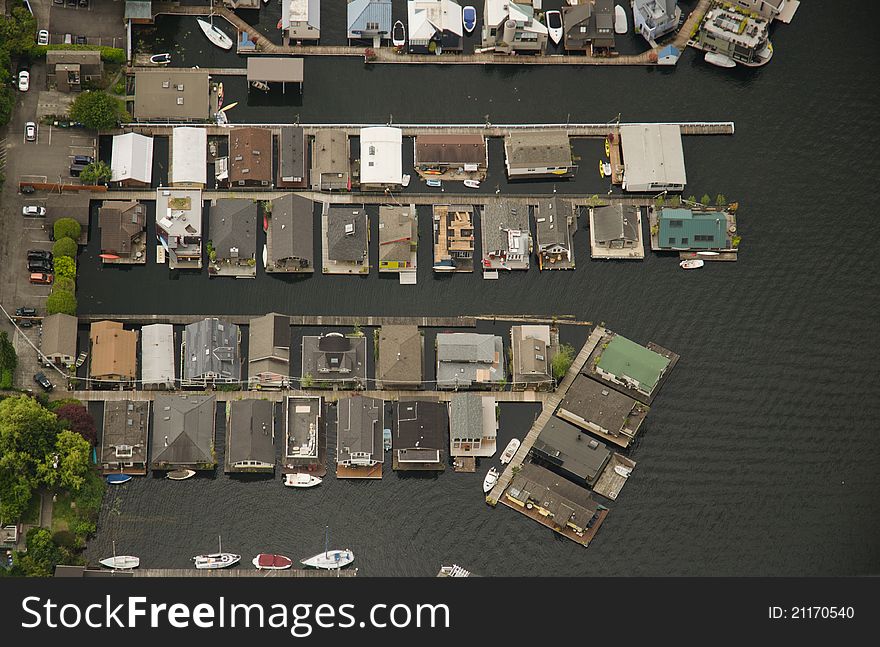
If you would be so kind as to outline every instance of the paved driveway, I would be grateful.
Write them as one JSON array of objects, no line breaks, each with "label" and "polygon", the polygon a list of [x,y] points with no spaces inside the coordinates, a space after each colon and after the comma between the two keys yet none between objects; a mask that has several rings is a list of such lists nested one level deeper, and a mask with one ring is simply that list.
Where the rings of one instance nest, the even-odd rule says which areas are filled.
[{"label": "paved driveway", "polygon": [[123,21],[125,3],[121,0],[90,0],[88,8],[62,6],[51,4],[51,0],[39,0],[45,5],[49,5],[49,21],[50,43],[62,43],[65,34],[70,34],[74,38],[81,35],[86,37],[88,44],[125,48],[125,29]]}]

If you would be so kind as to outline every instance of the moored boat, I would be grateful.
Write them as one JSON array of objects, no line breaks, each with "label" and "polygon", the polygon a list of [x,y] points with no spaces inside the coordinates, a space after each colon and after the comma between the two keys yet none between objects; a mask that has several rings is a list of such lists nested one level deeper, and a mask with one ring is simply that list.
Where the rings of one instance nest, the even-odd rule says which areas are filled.
[{"label": "moored boat", "polygon": [[217,27],[213,25],[213,15],[211,15],[211,23],[202,19],[197,19],[198,25],[204,34],[213,44],[227,51],[233,47],[233,42],[230,37]]},{"label": "moored boat", "polygon": [[628,30],[628,26],[627,15],[624,7],[620,5],[616,5],[615,9],[614,28],[616,34],[625,34]]},{"label": "moored boat", "polygon": [[489,471],[484,479],[483,486],[484,493],[489,493],[498,481],[499,473],[496,468],[492,467]]},{"label": "moored boat", "polygon": [[509,443],[500,457],[500,461],[502,464],[506,464],[510,462],[513,458],[516,452],[520,446],[520,440],[513,438]]},{"label": "moored boat", "polygon": [[401,186],[405,188],[409,186],[411,180],[411,176],[408,174],[403,174],[401,180]]},{"label": "moored boat", "polygon": [[322,482],[322,478],[306,473],[290,473],[285,475],[284,485],[288,487],[304,488],[308,488],[316,486]]},{"label": "moored boat", "polygon": [[480,187],[480,181],[476,180],[468,179],[463,181],[464,186],[475,189]]},{"label": "moored boat", "polygon": [[196,569],[216,569],[228,567],[238,563],[241,559],[240,555],[235,554],[222,551],[222,540],[218,535],[218,541],[219,549],[217,553],[198,555],[192,558]]},{"label": "moored boat", "polygon": [[196,473],[195,471],[188,469],[180,469],[176,470],[170,471],[166,474],[166,479],[173,480],[185,480],[195,475]]},{"label": "moored boat", "polygon": [[466,33],[473,33],[477,20],[477,16],[475,7],[468,5],[463,8],[462,13],[463,26]]},{"label": "moored boat", "polygon": [[608,162],[603,162],[603,168],[602,170],[604,177],[610,177],[612,174],[612,168],[610,163]]},{"label": "moored boat", "polygon": [[266,83],[261,81],[253,80],[255,81],[251,81],[251,86],[257,89],[267,92],[270,90],[270,86]]},{"label": "moored boat", "polygon": [[131,480],[133,476],[126,474],[111,474],[106,476],[106,482],[109,484],[120,484],[125,483]]},{"label": "moored boat", "polygon": [[703,58],[706,62],[719,67],[726,68],[732,68],[736,66],[736,62],[727,56],[714,52],[707,52]]},{"label": "moored boat", "polygon": [[442,184],[441,180],[437,179],[426,179],[426,182],[427,186],[432,187],[440,187],[443,185]]},{"label": "moored boat", "polygon": [[132,556],[124,556],[120,555],[106,558],[99,561],[100,564],[105,567],[117,570],[126,570],[136,568],[139,566],[140,560],[138,557]]},{"label": "moored boat", "polygon": [[392,43],[394,47],[404,47],[406,40],[405,25],[399,20],[397,20],[392,27]]},{"label": "moored boat", "polygon": [[602,160],[599,160],[599,165],[598,163],[600,177],[604,179],[605,175],[604,164]]},{"label": "moored boat", "polygon": [[340,550],[329,550],[329,527],[325,527],[325,551],[312,557],[301,560],[301,564],[311,567],[322,569],[337,569],[347,565],[354,561],[354,554],[350,549]]},{"label": "moored boat", "polygon": [[604,141],[604,148],[606,157],[610,157],[610,141],[607,137]]},{"label": "moored boat", "polygon": [[154,64],[169,64],[171,61],[171,57],[169,53],[162,53],[150,56],[150,62]]},{"label": "moored boat", "polygon": [[264,554],[260,553],[252,561],[253,565],[258,569],[263,570],[280,570],[289,569],[292,565],[292,560],[288,557],[282,555],[272,554]]},{"label": "moored boat", "polygon": [[562,41],[563,35],[563,25],[561,12],[554,10],[545,12],[545,20],[548,31],[549,38],[553,43],[557,45]]},{"label": "moored boat", "polygon": [[632,468],[621,465],[616,465],[614,468],[615,473],[623,477],[624,478],[628,478],[632,472]]},{"label": "moored boat", "polygon": [[687,259],[689,260],[684,260],[679,263],[680,267],[687,270],[693,269],[697,269],[703,267],[704,261],[700,259]]},{"label": "moored boat", "polygon": [[698,251],[697,254],[703,256],[716,256],[720,255],[720,253],[716,251]]},{"label": "moored boat", "polygon": [[262,255],[263,267],[266,268],[268,267],[268,262],[267,245],[264,244],[262,251]]}]

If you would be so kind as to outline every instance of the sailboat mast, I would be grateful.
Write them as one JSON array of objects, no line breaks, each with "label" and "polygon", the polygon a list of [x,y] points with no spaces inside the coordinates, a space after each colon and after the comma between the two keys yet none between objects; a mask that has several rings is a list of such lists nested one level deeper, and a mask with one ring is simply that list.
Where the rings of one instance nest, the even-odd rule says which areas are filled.
[{"label": "sailboat mast", "polygon": [[219,549],[219,553],[222,554],[222,538],[219,534],[218,537],[218,541]]},{"label": "sailboat mast", "polygon": [[325,526],[325,559],[328,555],[329,549],[329,526]]}]

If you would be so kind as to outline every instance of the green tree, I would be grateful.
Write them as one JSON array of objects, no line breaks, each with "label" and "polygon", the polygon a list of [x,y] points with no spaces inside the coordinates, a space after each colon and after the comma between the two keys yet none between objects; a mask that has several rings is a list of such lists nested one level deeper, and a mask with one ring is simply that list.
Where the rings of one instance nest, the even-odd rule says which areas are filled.
[{"label": "green tree", "polygon": [[48,529],[36,527],[30,529],[26,536],[26,542],[27,552],[19,557],[19,565],[28,577],[51,577],[54,573],[54,568],[63,558],[63,553],[53,541],[51,533]]},{"label": "green tree", "polygon": [[727,204],[726,197],[722,194],[719,193],[716,197],[716,206],[717,206],[721,207]]},{"label": "green tree", "polygon": [[54,270],[56,275],[60,277],[66,277],[75,279],[76,275],[76,263],[74,259],[67,256],[63,256],[58,258],[54,259]]},{"label": "green tree", "polygon": [[562,343],[559,347],[558,351],[551,360],[551,365],[553,377],[558,381],[564,378],[570,367],[574,358],[574,348],[568,344]]},{"label": "green tree", "polygon": [[704,206],[708,206],[711,202],[711,198],[708,194],[704,194],[700,199],[700,203]]},{"label": "green tree", "polygon": [[311,373],[307,373],[302,376],[301,383],[301,387],[306,388],[310,388],[314,383],[314,378]]},{"label": "green tree", "polygon": [[687,201],[692,203],[696,203],[696,196],[694,195],[690,195],[687,199]]},{"label": "green tree", "polygon": [[106,93],[98,91],[87,91],[78,95],[69,109],[69,115],[72,120],[82,123],[89,129],[98,130],[108,130],[116,127],[121,123],[126,123],[130,120],[130,116],[125,110],[122,101]]},{"label": "green tree", "polygon": [[8,54],[30,56],[35,46],[35,37],[37,29],[36,18],[22,6],[12,8],[11,16],[0,16],[0,45]]},{"label": "green tree", "polygon": [[13,91],[8,86],[8,79],[0,89],[0,127],[4,126],[10,121],[15,102],[15,96]]},{"label": "green tree", "polygon": [[59,277],[57,276],[54,278],[53,291],[65,291],[75,295],[76,288],[74,279],[67,277]]},{"label": "green tree", "polygon": [[77,302],[76,298],[72,293],[65,290],[54,289],[47,299],[46,305],[48,314],[63,313],[75,316],[77,309]]},{"label": "green tree", "polygon": [[79,222],[72,218],[65,217],[56,221],[53,227],[53,232],[55,240],[59,240],[66,237],[74,240],[74,241],[78,240],[81,234],[81,226]]},{"label": "green tree", "polygon": [[79,177],[83,184],[101,185],[110,181],[112,174],[110,167],[106,162],[100,160],[86,166],[81,172]]},{"label": "green tree", "polygon": [[52,249],[52,253],[55,258],[64,257],[75,258],[78,252],[78,246],[76,242],[73,238],[63,237],[55,241]]},{"label": "green tree", "polygon": [[60,488],[77,491],[83,486],[87,474],[90,468],[90,453],[91,447],[88,441],[75,431],[63,430],[58,434],[56,443],[55,452],[46,455],[44,459],[38,466],[38,475],[42,483],[49,487]]}]

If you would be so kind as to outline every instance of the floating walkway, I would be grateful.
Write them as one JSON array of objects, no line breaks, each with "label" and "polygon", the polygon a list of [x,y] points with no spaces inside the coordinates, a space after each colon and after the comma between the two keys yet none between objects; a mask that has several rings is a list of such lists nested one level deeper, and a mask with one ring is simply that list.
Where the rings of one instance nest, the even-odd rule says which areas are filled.
[{"label": "floating walkway", "polygon": [[296,569],[274,570],[262,570],[241,568],[223,569],[139,569],[131,570],[131,577],[185,577],[189,578],[198,577],[240,578],[244,577],[259,578],[300,578],[353,577],[357,576],[357,568],[325,570],[319,569]]},{"label": "floating walkway", "polygon": [[[320,315],[289,315],[290,326],[324,326],[343,327],[347,326],[378,327],[385,325],[407,325],[425,327],[450,328],[457,327],[473,328],[476,324],[476,317],[455,316],[447,317],[370,316]],[[252,319],[263,315],[238,315],[196,314],[174,315],[148,314],[92,314],[78,316],[80,323],[89,324],[97,321],[110,320],[133,325],[144,325],[158,323],[177,325],[187,325],[208,318],[220,318],[237,325],[248,325]]]}]

